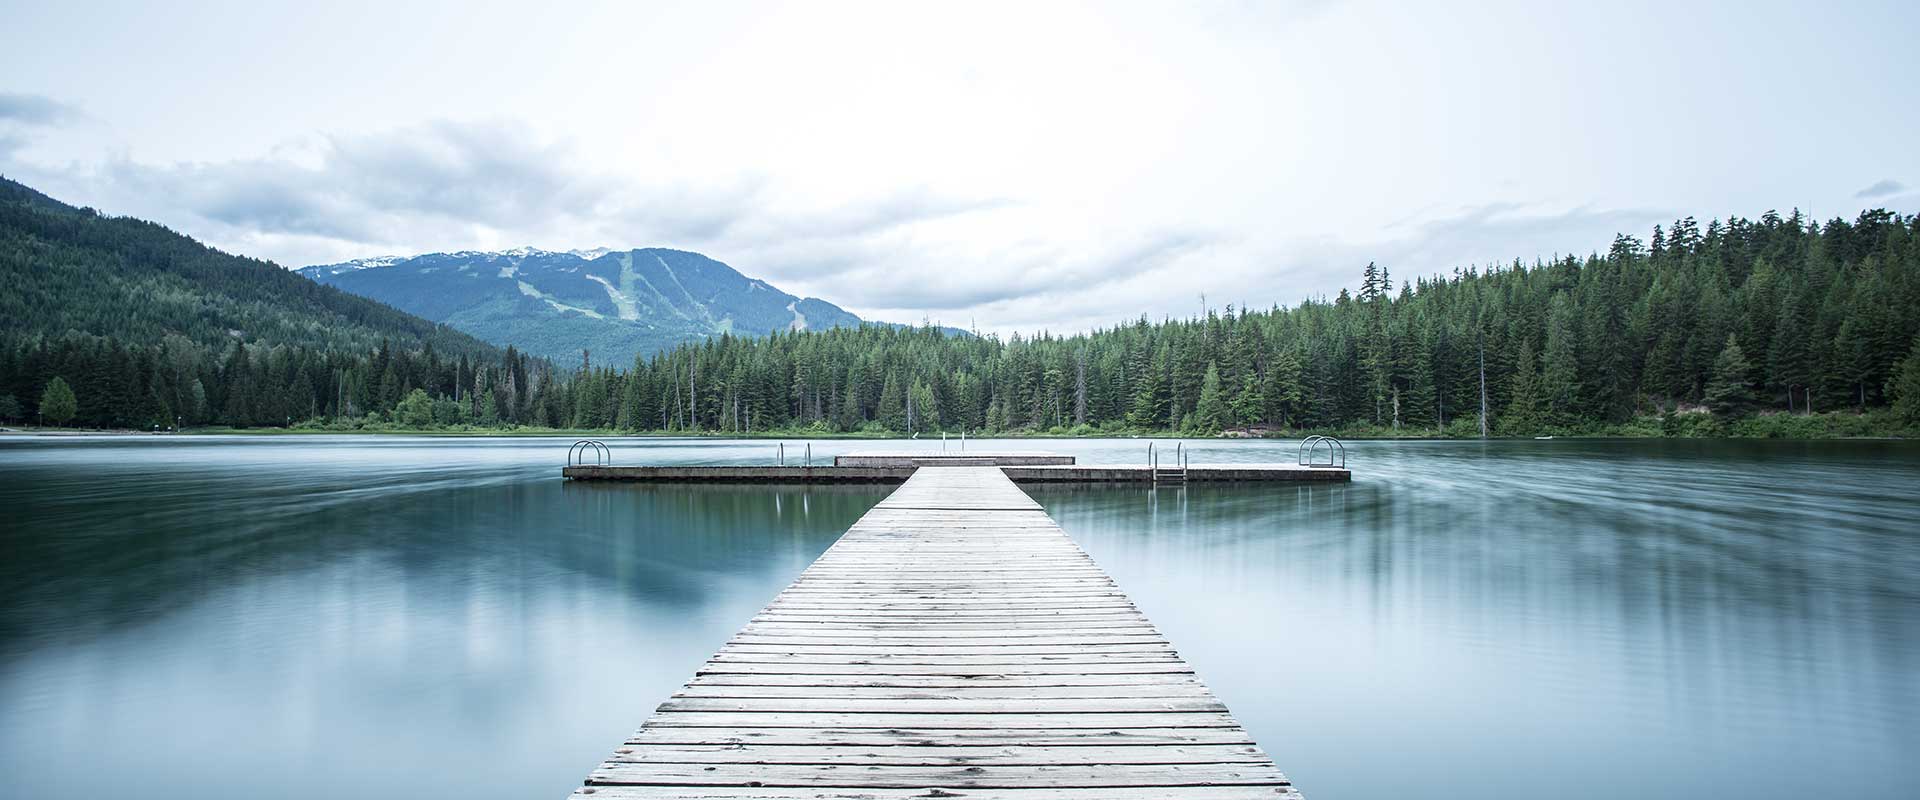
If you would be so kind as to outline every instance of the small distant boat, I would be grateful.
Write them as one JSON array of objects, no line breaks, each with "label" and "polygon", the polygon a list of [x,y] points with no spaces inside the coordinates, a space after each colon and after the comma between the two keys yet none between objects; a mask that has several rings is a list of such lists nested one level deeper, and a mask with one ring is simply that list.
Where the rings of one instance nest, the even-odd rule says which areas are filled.
[{"label": "small distant boat", "polygon": [[1551,440],[1555,438],[1554,436],[1550,435],[1543,436],[1537,436],[1533,439],[1540,440]]}]

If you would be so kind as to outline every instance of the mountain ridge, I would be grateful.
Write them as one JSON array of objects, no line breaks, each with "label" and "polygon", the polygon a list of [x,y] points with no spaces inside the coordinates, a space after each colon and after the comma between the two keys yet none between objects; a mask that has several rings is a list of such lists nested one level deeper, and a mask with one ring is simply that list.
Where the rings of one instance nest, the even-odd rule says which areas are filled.
[{"label": "mountain ridge", "polygon": [[373,257],[300,268],[300,275],[448,325],[500,346],[513,345],[528,352],[565,362],[588,351],[614,363],[627,363],[679,344],[727,334],[752,335],[873,324],[821,298],[796,296],[700,253],[669,248],[546,250],[530,246],[498,251],[464,251]]}]

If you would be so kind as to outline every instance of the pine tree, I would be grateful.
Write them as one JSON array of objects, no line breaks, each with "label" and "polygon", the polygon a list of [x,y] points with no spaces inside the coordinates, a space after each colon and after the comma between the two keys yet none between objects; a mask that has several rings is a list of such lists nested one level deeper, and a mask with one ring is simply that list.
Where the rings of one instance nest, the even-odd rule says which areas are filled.
[{"label": "pine tree", "polygon": [[1250,427],[1262,421],[1267,404],[1264,393],[1264,388],[1259,375],[1249,371],[1243,377],[1239,391],[1235,393],[1230,403],[1232,422],[1237,427]]},{"label": "pine tree", "polygon": [[1735,336],[1730,334],[1724,346],[1715,358],[1712,375],[1703,397],[1714,414],[1725,416],[1741,416],[1751,411],[1755,401],[1751,385],[1752,368],[1738,344]]},{"label": "pine tree", "polygon": [[391,409],[404,396],[405,386],[398,370],[393,362],[389,361],[381,377],[377,401],[381,410]]},{"label": "pine tree", "polygon": [[1146,367],[1135,376],[1135,390],[1127,417],[1128,424],[1137,428],[1151,428],[1160,427],[1166,407],[1164,396],[1166,391],[1164,377],[1167,367],[1165,350],[1155,350],[1146,362]]},{"label": "pine tree", "polygon": [[1511,381],[1510,399],[1500,418],[1501,429],[1508,434],[1530,434],[1538,430],[1541,423],[1542,392],[1539,375],[1535,368],[1535,357],[1531,341],[1523,339]]},{"label": "pine tree", "polygon": [[1391,285],[1384,271],[1370,261],[1363,273],[1362,289],[1358,299],[1364,310],[1364,329],[1361,339],[1361,366],[1365,371],[1370,398],[1373,404],[1373,424],[1381,424],[1390,387],[1391,345],[1387,317],[1387,300]]},{"label": "pine tree", "polygon": [[[1815,312],[1804,291],[1793,289],[1788,292],[1780,306],[1772,345],[1767,355],[1773,382],[1786,391],[1788,411],[1810,412],[1811,389],[1816,380],[1814,349],[1811,342]],[[1796,395],[1800,398],[1796,408]]]},{"label": "pine tree", "polygon": [[876,413],[876,418],[884,428],[891,431],[906,432],[905,391],[897,377],[889,371],[881,392]]},{"label": "pine tree", "polygon": [[924,382],[915,381],[910,388],[908,395],[912,402],[914,421],[914,430],[919,432],[943,430],[942,411],[932,388]]},{"label": "pine tree", "polygon": [[1264,421],[1286,427],[1298,427],[1303,410],[1302,395],[1303,371],[1301,360],[1295,348],[1282,348],[1263,378],[1262,398],[1265,403],[1263,414]]},{"label": "pine tree", "polygon": [[861,423],[863,419],[856,387],[850,382],[836,410],[836,424],[842,432],[855,430]]},{"label": "pine tree", "polygon": [[1920,426],[1920,336],[1916,336],[1906,356],[1902,361],[1888,387],[1888,395],[1893,398],[1893,409],[1896,416],[1910,426]]},{"label": "pine tree", "polygon": [[1231,421],[1231,412],[1225,400],[1222,389],[1220,373],[1216,364],[1209,362],[1203,379],[1202,386],[1192,417],[1198,431],[1204,433],[1218,433]]},{"label": "pine tree", "polygon": [[221,422],[234,427],[251,427],[254,423],[254,396],[255,390],[252,367],[246,347],[237,342],[235,348],[220,376],[223,387],[223,401],[221,405]]},{"label": "pine tree", "polygon": [[1087,376],[1088,356],[1084,347],[1075,352],[1075,380],[1073,421],[1076,426],[1085,425],[1087,420],[1087,409],[1088,387]]},{"label": "pine tree", "polygon": [[1548,424],[1557,427],[1571,426],[1577,419],[1577,410],[1579,379],[1575,341],[1575,323],[1571,298],[1562,292],[1554,296],[1549,314],[1545,356],[1543,360],[1540,389],[1544,404],[1542,419]]},{"label": "pine tree", "polygon": [[1637,355],[1631,347],[1635,339],[1630,320],[1631,305],[1622,272],[1639,261],[1638,242],[1622,236],[1609,260],[1596,265],[1605,272],[1596,279],[1592,299],[1581,306],[1580,380],[1585,398],[1585,413],[1606,421],[1623,421],[1632,413],[1633,388],[1637,383]]}]

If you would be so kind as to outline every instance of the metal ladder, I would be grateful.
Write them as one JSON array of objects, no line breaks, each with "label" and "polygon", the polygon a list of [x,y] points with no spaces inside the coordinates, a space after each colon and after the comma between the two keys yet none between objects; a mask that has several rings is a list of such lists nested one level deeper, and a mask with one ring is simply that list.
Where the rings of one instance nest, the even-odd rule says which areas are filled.
[{"label": "metal ladder", "polygon": [[[1297,460],[1299,466],[1313,468],[1345,468],[1346,462],[1344,444],[1335,437],[1323,435],[1313,435],[1304,439],[1300,444]],[[1324,447],[1327,454],[1326,461],[1320,462],[1316,454]]]},{"label": "metal ladder", "polygon": [[[606,466],[611,464],[610,450],[603,442],[596,440],[585,439],[577,441],[569,447],[566,466]],[[592,463],[588,464],[588,459],[592,459]]]},{"label": "metal ladder", "polygon": [[1155,449],[1154,444],[1150,442],[1148,456],[1151,479],[1153,483],[1186,483],[1188,479],[1187,466],[1187,457],[1182,443],[1176,443],[1176,451],[1172,467],[1161,467],[1158,453]]}]

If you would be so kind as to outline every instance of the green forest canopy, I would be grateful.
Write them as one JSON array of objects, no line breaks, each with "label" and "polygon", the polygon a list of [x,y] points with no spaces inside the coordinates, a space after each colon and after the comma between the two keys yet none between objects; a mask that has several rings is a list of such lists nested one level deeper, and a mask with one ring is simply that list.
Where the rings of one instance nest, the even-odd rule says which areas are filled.
[{"label": "green forest canopy", "polygon": [[[1367,265],[1359,294],[1257,312],[1230,309],[1200,319],[1135,323],[1082,335],[957,339],[922,330],[861,329],[720,340],[675,349],[620,373],[603,369],[576,380],[573,424],[588,428],[749,430],[811,425],[842,431],[872,425],[903,432],[911,399],[918,430],[1170,429],[1212,431],[1230,427],[1435,429],[1479,419],[1483,388],[1495,431],[1573,430],[1691,407],[1718,395],[1724,412],[1741,413],[1758,404],[1784,410],[1872,409],[1888,404],[1889,381],[1920,330],[1920,222],[1884,211],[1814,227],[1797,214],[1698,225],[1691,217],[1653,231],[1650,244],[1622,234],[1604,254],[1427,278],[1395,286],[1386,270]],[[1746,390],[1715,385],[1715,363],[1745,365],[1718,376]]]},{"label": "green forest canopy", "polygon": [[[256,425],[319,418],[386,416],[416,388],[430,401],[435,424],[519,425],[646,431],[890,430],[998,432],[1072,430],[1364,429],[1478,433],[1483,394],[1494,434],[1589,430],[1639,417],[1708,408],[1716,412],[1874,410],[1891,404],[1920,330],[1920,220],[1875,210],[1853,220],[1813,224],[1798,215],[1656,226],[1649,241],[1618,235],[1606,253],[1395,282],[1386,270],[1368,264],[1358,293],[1262,311],[1229,308],[1198,319],[1147,321],[1072,336],[954,337],[933,329],[860,328],[712,339],[636,361],[630,368],[560,369],[511,351],[491,359],[385,345],[368,352],[235,344],[214,360],[183,357],[191,341],[124,342],[80,336],[15,341],[0,358],[0,388],[17,398],[38,398],[44,382],[59,373],[74,384],[85,423],[142,424],[161,408],[188,421]],[[405,416],[416,423],[429,413],[417,398]]]}]

